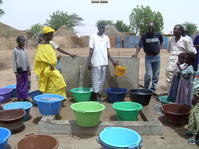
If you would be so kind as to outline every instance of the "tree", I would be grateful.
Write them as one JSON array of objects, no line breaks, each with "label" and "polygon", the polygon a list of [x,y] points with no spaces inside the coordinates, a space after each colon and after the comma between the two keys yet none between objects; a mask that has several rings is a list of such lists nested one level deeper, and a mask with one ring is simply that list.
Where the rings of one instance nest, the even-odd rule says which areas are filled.
[{"label": "tree", "polygon": [[185,26],[187,30],[186,33],[187,35],[191,36],[196,32],[198,31],[198,26],[196,24],[188,22],[186,22],[182,24],[184,25],[182,26]]},{"label": "tree", "polygon": [[140,7],[138,5],[136,9],[135,7],[129,17],[130,21],[130,27],[131,31],[137,34],[141,34],[148,31],[148,24],[151,22],[153,22],[155,26],[156,31],[161,32],[163,29],[163,24],[164,26],[163,19],[163,18],[160,12],[156,12],[151,10],[149,6],[144,7],[142,4]]},{"label": "tree", "polygon": [[37,35],[41,32],[43,25],[39,24],[35,24],[33,25],[32,25],[30,30],[28,30],[29,35],[32,37],[36,36]]},{"label": "tree", "polygon": [[107,25],[105,26],[109,25],[113,25],[113,21],[109,20],[99,20],[98,22],[97,20],[96,26],[98,26],[98,24],[102,24],[100,23]]},{"label": "tree", "polygon": [[[0,10],[0,15],[1,17],[4,13],[4,12],[1,8]],[[0,0],[0,4],[4,3],[2,2],[4,1]]]},{"label": "tree", "polygon": [[118,31],[123,32],[129,32],[130,31],[130,27],[124,23],[123,22],[122,20],[117,20],[117,21],[114,25]]},{"label": "tree", "polygon": [[55,13],[54,11],[52,15],[50,15],[50,18],[51,19],[47,20],[47,25],[51,26],[52,28],[56,30],[63,25],[65,25],[69,28],[73,30],[74,27],[78,25],[82,25],[81,22],[82,21],[84,20],[76,14],[74,13],[70,15],[67,14],[67,12],[60,11],[56,11]]}]

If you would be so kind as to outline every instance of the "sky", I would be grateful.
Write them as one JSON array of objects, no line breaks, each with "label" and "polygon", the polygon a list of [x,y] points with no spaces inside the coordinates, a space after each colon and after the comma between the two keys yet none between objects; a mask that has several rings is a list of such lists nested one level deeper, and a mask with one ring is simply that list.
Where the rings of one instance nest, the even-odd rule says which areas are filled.
[{"label": "sky", "polygon": [[122,20],[125,24],[130,25],[129,16],[134,8],[138,5],[148,6],[154,11],[158,11],[162,14],[164,21],[164,33],[169,33],[172,31],[175,24],[181,24],[186,21],[199,25],[199,18],[197,14],[197,10],[199,5],[199,0],[108,0],[108,3],[104,4],[95,4],[91,3],[91,0],[3,0],[3,3],[0,8],[4,10],[5,14],[0,18],[0,22],[2,22],[17,29],[23,30],[30,29],[32,25],[39,23],[43,25],[52,13],[58,10],[66,12],[69,14],[75,13],[84,19],[82,23],[85,25],[75,27],[75,31],[76,31],[78,35],[89,35],[93,33],[97,32],[96,25],[97,20],[112,20],[114,23],[118,20]]}]

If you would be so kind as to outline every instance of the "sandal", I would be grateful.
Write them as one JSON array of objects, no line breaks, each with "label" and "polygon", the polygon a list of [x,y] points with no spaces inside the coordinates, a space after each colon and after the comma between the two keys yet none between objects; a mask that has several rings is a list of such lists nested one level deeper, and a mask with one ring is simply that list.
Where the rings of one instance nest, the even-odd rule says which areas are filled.
[{"label": "sandal", "polygon": [[197,140],[193,138],[189,138],[188,141],[189,144],[199,144],[199,140]]}]

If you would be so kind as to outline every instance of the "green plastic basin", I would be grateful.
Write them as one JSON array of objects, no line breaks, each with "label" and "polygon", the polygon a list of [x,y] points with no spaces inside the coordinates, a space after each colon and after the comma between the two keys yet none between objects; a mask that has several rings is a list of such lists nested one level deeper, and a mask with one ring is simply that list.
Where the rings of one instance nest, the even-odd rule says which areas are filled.
[{"label": "green plastic basin", "polygon": [[88,101],[89,101],[91,96],[92,90],[91,88],[74,88],[70,90],[70,93],[71,91],[74,98],[75,102]]},{"label": "green plastic basin", "polygon": [[116,102],[112,105],[113,109],[115,109],[117,120],[122,121],[137,121],[138,119],[138,114],[141,109],[142,111],[142,105],[138,103],[134,102]]},{"label": "green plastic basin", "polygon": [[160,96],[158,97],[159,101],[163,104],[168,104],[175,103],[169,100],[167,95],[164,96]]},{"label": "green plastic basin", "polygon": [[72,110],[73,110],[77,126],[78,125],[84,127],[91,127],[95,126],[99,124],[102,111],[106,108],[105,107],[104,105],[97,102],[77,102],[79,103],[75,103],[71,105]]}]

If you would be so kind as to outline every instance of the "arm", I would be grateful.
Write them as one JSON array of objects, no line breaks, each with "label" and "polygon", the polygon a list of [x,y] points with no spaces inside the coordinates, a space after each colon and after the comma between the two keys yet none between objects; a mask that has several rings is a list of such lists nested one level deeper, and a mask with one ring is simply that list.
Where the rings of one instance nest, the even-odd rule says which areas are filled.
[{"label": "arm", "polygon": [[111,62],[112,62],[113,66],[119,65],[119,63],[114,61],[111,56],[109,50],[107,48],[108,58]]},{"label": "arm", "polygon": [[[143,46],[142,39],[143,41],[143,36],[142,36],[139,42],[138,47],[139,48],[136,48],[135,56],[139,56],[138,55],[140,51],[140,50]],[[132,56],[133,56],[133,55],[132,54]]]},{"label": "arm", "polygon": [[71,54],[63,50],[59,47],[55,50],[57,50],[62,53],[70,56],[73,58],[74,58],[78,55]]},{"label": "arm", "polygon": [[88,65],[88,69],[90,70],[92,66],[91,61],[91,60],[93,53],[94,49],[92,48],[90,48],[89,56],[87,61]]},{"label": "arm", "polygon": [[160,34],[159,38],[160,42],[160,48],[163,49],[163,38],[161,34]]},{"label": "arm", "polygon": [[13,50],[12,60],[13,64],[13,71],[17,77],[17,74],[18,76],[17,69],[16,58],[15,54],[16,54],[15,50]]}]

